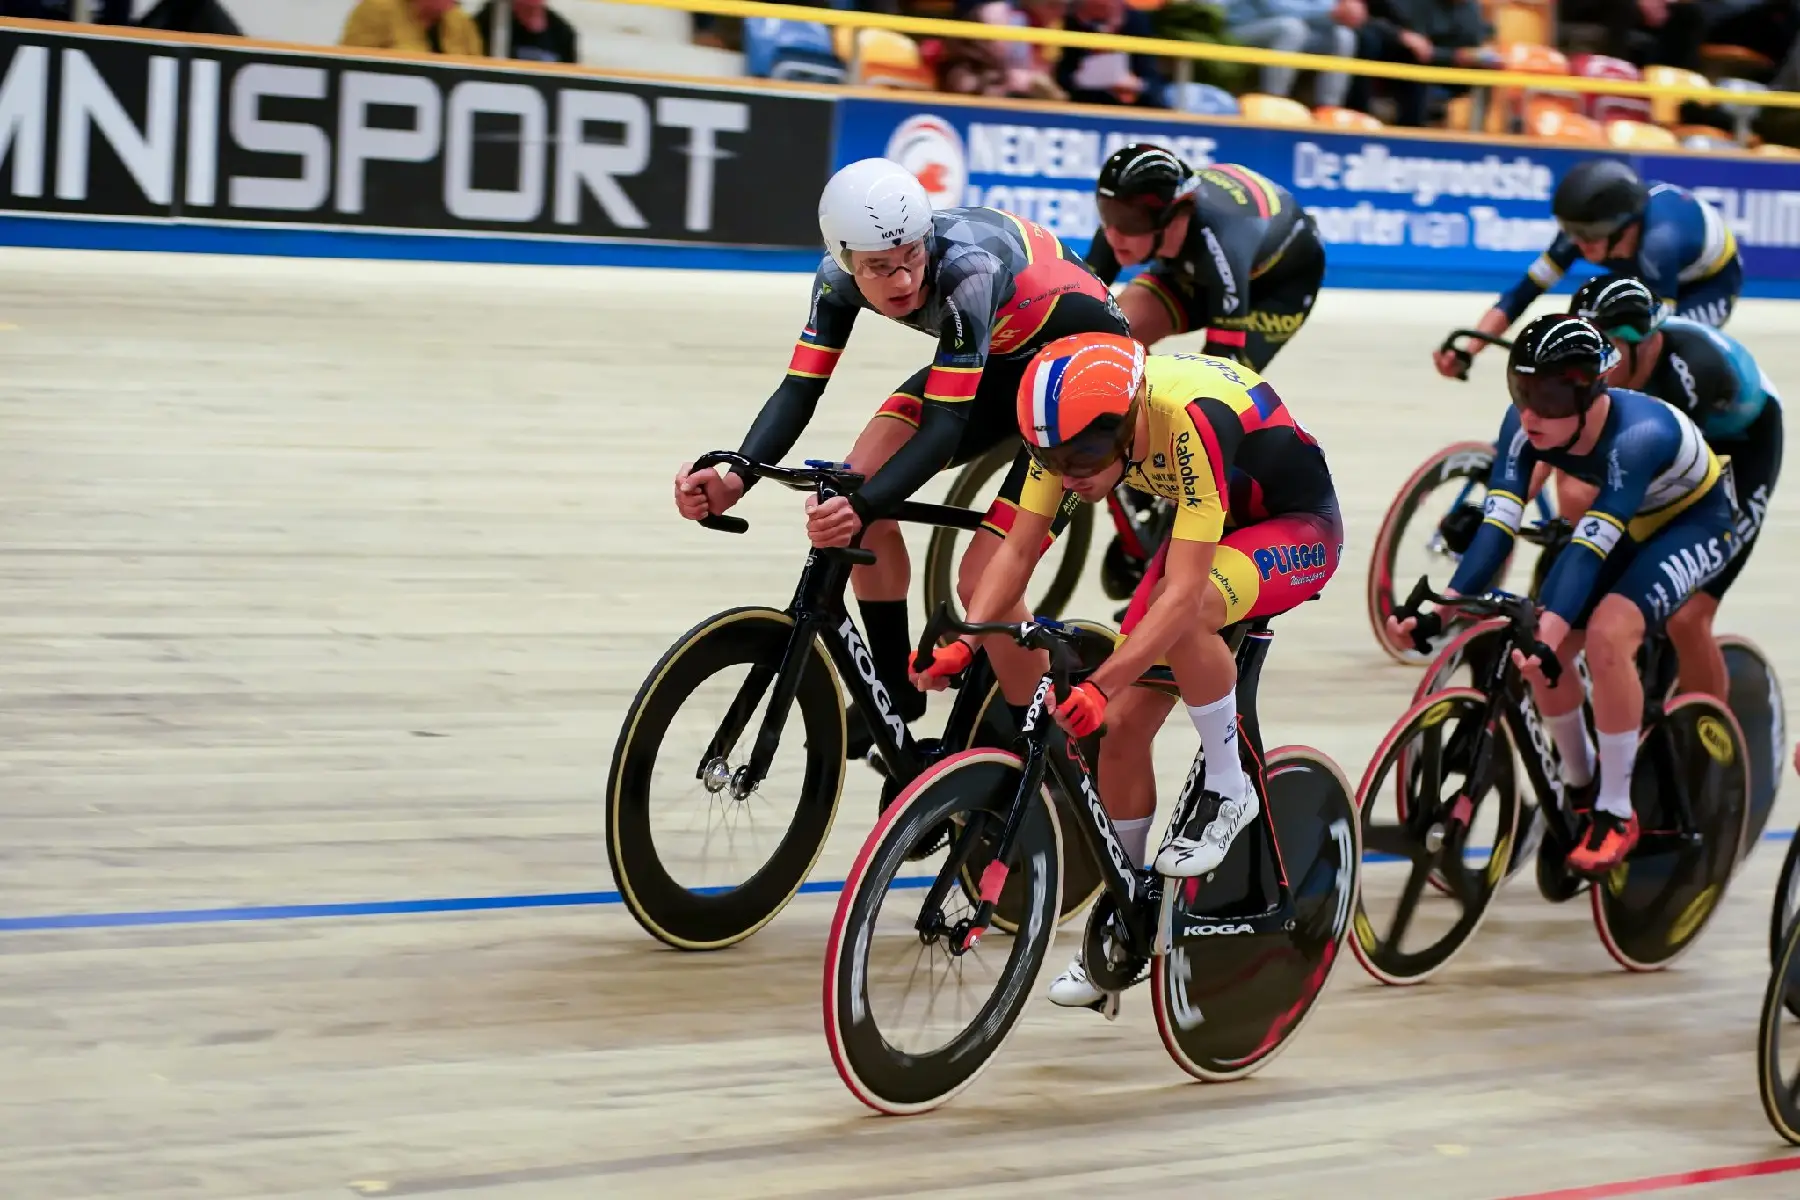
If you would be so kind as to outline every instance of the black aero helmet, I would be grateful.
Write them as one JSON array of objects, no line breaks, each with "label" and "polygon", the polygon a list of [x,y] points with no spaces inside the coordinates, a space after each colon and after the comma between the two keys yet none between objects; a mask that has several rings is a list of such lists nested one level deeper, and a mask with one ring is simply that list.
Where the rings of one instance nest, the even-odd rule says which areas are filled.
[{"label": "black aero helmet", "polygon": [[1583,414],[1601,392],[1603,376],[1617,362],[1617,354],[1601,331],[1590,322],[1577,316],[1550,314],[1530,321],[1513,345],[1508,362],[1508,387],[1514,404],[1545,417],[1564,418]]},{"label": "black aero helmet", "polygon": [[1599,241],[1608,239],[1642,216],[1648,201],[1648,189],[1629,165],[1616,159],[1604,158],[1583,162],[1571,169],[1558,184],[1553,195],[1553,213],[1560,227],[1576,241]]},{"label": "black aero helmet", "polygon": [[1131,143],[1114,152],[1102,166],[1096,184],[1096,199],[1102,226],[1133,236],[1160,231],[1172,220],[1178,201],[1192,194],[1197,181],[1193,171],[1172,152],[1150,143]]},{"label": "black aero helmet", "polygon": [[1640,278],[1616,274],[1604,274],[1587,281],[1573,296],[1569,313],[1592,323],[1608,337],[1631,343],[1641,342],[1660,327],[1666,314],[1664,307]]}]

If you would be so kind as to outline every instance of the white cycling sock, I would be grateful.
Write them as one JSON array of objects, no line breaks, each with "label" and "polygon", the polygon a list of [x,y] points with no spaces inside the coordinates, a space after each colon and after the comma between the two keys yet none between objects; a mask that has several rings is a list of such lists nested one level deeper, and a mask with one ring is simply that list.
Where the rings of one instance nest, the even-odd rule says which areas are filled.
[{"label": "white cycling sock", "polygon": [[1137,866],[1146,866],[1147,843],[1154,817],[1147,817],[1137,819],[1113,821],[1122,845],[1133,864]]},{"label": "white cycling sock", "polygon": [[1594,748],[1588,736],[1583,708],[1579,706],[1559,716],[1546,717],[1545,721],[1561,760],[1561,772],[1564,782],[1574,787],[1580,787],[1592,781],[1594,766]]},{"label": "white cycling sock", "polygon": [[1239,758],[1238,726],[1234,688],[1222,698],[1202,707],[1189,706],[1188,711],[1202,742],[1205,758],[1205,787],[1229,799],[1243,799],[1248,789]]},{"label": "white cycling sock", "polygon": [[1600,786],[1595,808],[1628,820],[1633,811],[1631,803],[1631,778],[1639,740],[1639,730],[1634,730],[1618,733],[1598,733],[1599,748]]}]

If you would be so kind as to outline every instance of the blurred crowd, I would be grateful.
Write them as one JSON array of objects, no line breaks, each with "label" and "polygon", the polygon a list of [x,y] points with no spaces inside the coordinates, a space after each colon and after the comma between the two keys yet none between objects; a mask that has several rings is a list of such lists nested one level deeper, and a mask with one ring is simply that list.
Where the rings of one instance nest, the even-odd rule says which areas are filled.
[{"label": "blurred crowd", "polygon": [[[1689,83],[1800,91],[1800,0],[793,0],[794,19],[744,21],[694,14],[693,42],[743,53],[748,74],[930,89],[962,94],[1270,116],[1270,101],[1304,106],[1306,113],[1361,114],[1385,124],[1457,128],[1606,141],[1616,117],[1726,144],[1759,142],[1763,118],[1800,119],[1800,111],[1688,105],[1606,104],[1610,97],[1574,97],[1575,104],[1491,104],[1457,88],[1355,74],[1042,45],[980,36],[911,38],[885,30],[829,29],[804,17],[807,7],[848,8],[965,21],[974,26],[1032,27],[1329,55],[1344,59]],[[507,57],[553,62],[582,62],[576,27],[544,0],[356,0],[342,26],[340,45],[471,56],[488,55],[495,3],[511,7]],[[85,0],[91,20],[190,32],[238,34],[229,8],[270,0],[157,0],[133,18],[134,0]],[[70,20],[76,0],[0,0],[0,14]],[[594,0],[557,0],[573,10]]]}]

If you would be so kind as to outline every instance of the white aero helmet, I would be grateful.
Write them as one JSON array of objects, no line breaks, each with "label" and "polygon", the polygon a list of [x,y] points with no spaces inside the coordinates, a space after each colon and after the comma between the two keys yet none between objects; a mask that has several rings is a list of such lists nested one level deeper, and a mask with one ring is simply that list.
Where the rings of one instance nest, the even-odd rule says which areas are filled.
[{"label": "white aero helmet", "polygon": [[903,166],[885,158],[864,158],[842,168],[827,182],[819,201],[819,224],[824,243],[840,266],[851,271],[850,250],[885,251],[924,239],[931,229],[932,211],[928,195],[920,180]]}]

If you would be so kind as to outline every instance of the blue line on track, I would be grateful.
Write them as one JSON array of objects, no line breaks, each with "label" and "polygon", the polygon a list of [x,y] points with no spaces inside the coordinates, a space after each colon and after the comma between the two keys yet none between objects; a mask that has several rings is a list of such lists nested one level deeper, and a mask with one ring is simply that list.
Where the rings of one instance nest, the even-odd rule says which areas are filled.
[{"label": "blue line on track", "polygon": [[[617,890],[542,894],[340,903],[226,907],[219,908],[124,912],[53,914],[0,919],[0,932],[17,932],[243,922],[262,922],[339,917],[383,916],[578,906],[603,906],[623,903]],[[834,894],[842,891],[842,880],[820,880],[802,884],[800,894]],[[932,876],[899,877],[895,886],[920,889],[931,884]],[[1763,834],[1764,842],[1786,842],[1794,836],[1791,831],[1773,831]],[[1365,863],[1397,862],[1394,856],[1365,855]],[[721,887],[700,890],[714,895],[731,889]],[[1486,847],[1468,851],[1471,858],[1486,853]]]}]

